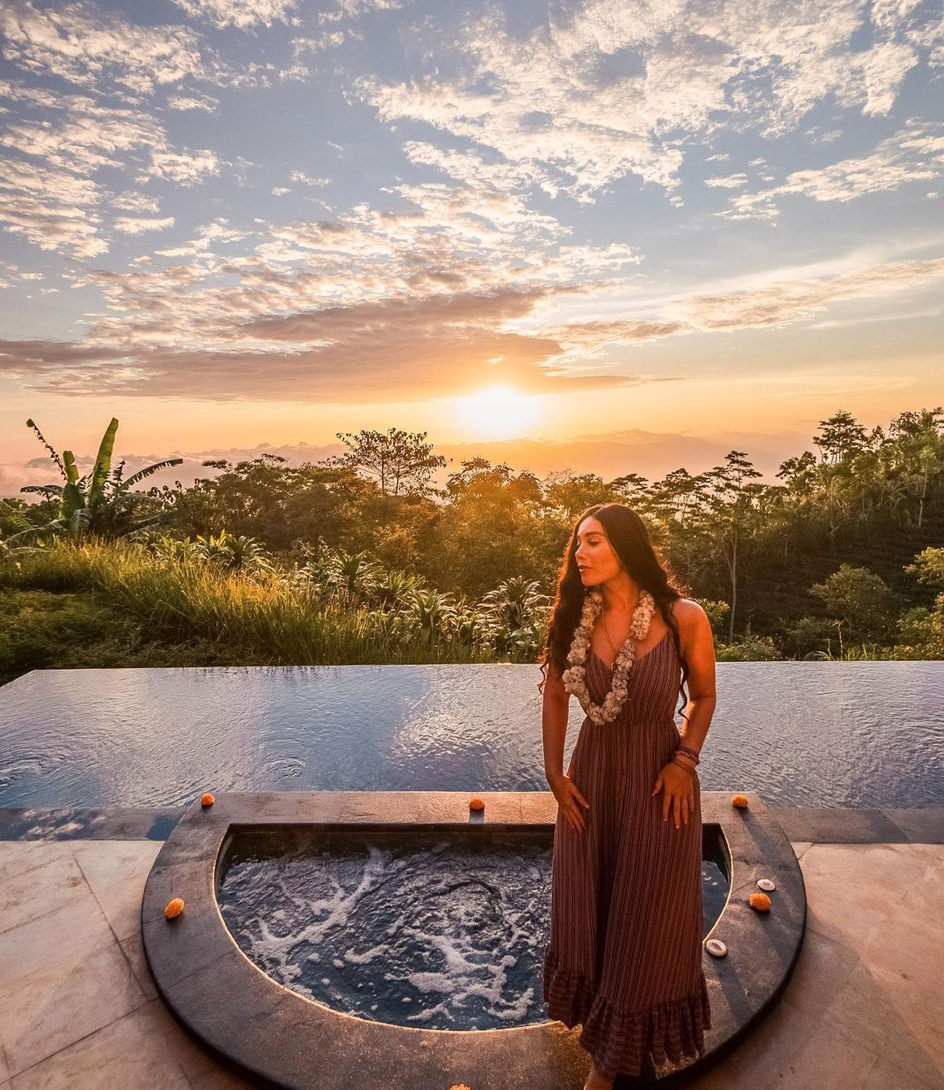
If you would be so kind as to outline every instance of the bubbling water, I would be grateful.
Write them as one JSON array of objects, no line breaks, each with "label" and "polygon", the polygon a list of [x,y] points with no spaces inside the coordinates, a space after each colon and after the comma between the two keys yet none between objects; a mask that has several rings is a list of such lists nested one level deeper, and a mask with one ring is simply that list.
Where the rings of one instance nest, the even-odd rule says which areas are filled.
[{"label": "bubbling water", "polygon": [[[504,1028],[548,1021],[542,993],[543,954],[549,936],[552,859],[548,830],[462,837],[436,832],[304,833],[266,832],[238,834],[226,854],[218,896],[221,913],[234,939],[253,962],[281,984],[331,1008],[363,1018],[419,1028],[466,1030]],[[729,885],[719,862],[703,862],[703,889],[708,931],[723,907]]]}]

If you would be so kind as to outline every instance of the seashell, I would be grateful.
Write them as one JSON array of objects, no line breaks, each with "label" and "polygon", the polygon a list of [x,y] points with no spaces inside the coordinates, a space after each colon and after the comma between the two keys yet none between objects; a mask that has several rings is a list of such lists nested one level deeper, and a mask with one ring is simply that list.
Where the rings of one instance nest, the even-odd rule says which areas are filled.
[{"label": "seashell", "polygon": [[727,946],[722,940],[715,938],[711,938],[705,941],[705,948],[712,956],[719,957],[725,956],[727,952]]},{"label": "seashell", "polygon": [[759,878],[756,883],[759,888],[767,891],[776,889],[776,885],[770,878]]}]

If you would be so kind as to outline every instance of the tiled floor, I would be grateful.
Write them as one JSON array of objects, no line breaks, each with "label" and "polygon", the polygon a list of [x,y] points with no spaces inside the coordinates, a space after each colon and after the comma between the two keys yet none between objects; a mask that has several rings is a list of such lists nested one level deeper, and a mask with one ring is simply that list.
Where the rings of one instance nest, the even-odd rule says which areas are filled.
[{"label": "tiled floor", "polygon": [[[0,1090],[225,1090],[249,1085],[223,1071],[186,1037],[158,999],[148,975],[139,935],[139,907],[147,875],[160,842],[87,840],[32,842],[0,841]],[[795,844],[808,894],[808,929],[798,964],[780,1004],[732,1055],[690,1084],[700,1090],[753,1086],[804,1090],[944,1090],[944,937],[940,925],[944,888],[944,846],[905,844]]]}]

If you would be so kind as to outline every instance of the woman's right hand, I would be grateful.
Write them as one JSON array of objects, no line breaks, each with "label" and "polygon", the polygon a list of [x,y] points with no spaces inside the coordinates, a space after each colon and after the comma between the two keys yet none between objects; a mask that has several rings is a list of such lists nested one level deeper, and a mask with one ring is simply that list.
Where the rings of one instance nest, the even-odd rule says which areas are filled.
[{"label": "woman's right hand", "polygon": [[584,798],[572,779],[563,772],[548,778],[549,786],[557,801],[560,809],[573,828],[579,831],[584,831],[586,824],[585,816],[581,807],[589,809],[589,804]]}]

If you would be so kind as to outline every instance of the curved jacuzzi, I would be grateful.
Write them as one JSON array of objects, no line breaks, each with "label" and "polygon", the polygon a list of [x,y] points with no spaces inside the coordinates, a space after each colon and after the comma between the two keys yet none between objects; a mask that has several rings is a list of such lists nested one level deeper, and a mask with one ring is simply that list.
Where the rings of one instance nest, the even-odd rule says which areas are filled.
[{"label": "curved jacuzzi", "polygon": [[[539,1086],[548,1090],[580,1090],[590,1062],[572,1030],[542,1014],[540,967],[546,924],[550,858],[557,804],[552,792],[485,792],[485,811],[469,811],[470,792],[314,792],[220,793],[210,808],[195,800],[167,839],[150,872],[142,904],[143,945],[158,992],[177,1020],[222,1065],[258,1085],[345,1090],[380,1079],[410,1090],[445,1090],[462,1083],[476,1090]],[[725,957],[702,954],[713,1014],[704,1057],[658,1069],[658,1085],[675,1085],[727,1052],[777,998],[799,954],[807,914],[802,874],[790,843],[759,798],[748,793],[749,808],[733,808],[730,793],[701,791],[704,876],[706,935],[727,944]],[[760,877],[774,880],[770,912],[758,912],[747,903]],[[355,932],[349,907],[361,904],[373,930]],[[174,896],[185,900],[184,912],[167,920],[163,909]],[[402,922],[411,905],[410,942],[404,943]],[[475,920],[484,915],[489,922],[476,937]]]}]

